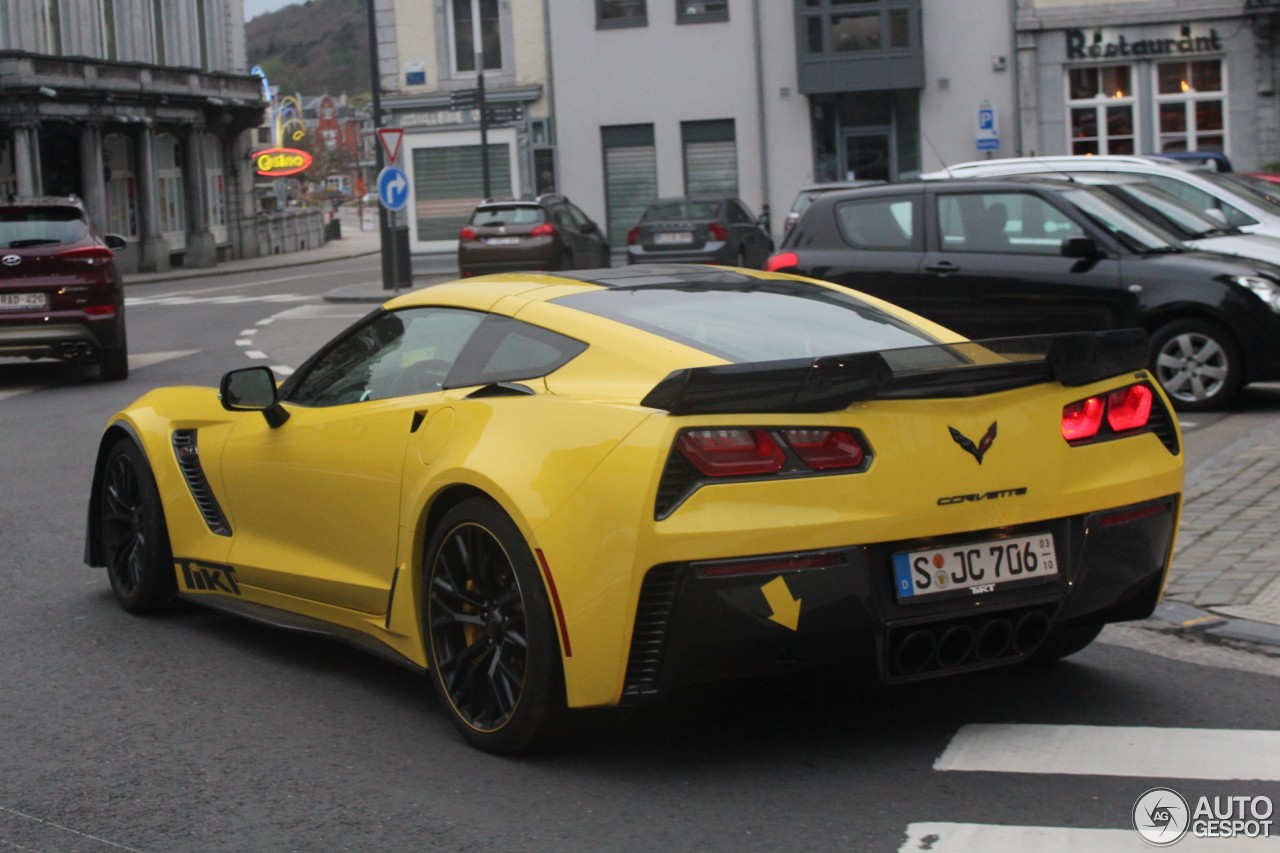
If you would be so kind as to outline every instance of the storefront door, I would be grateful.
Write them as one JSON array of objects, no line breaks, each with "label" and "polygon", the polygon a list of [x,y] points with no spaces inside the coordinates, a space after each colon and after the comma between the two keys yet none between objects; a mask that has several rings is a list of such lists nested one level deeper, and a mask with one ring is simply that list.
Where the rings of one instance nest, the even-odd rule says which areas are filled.
[{"label": "storefront door", "polygon": [[841,161],[841,174],[845,180],[891,180],[897,172],[894,159],[891,128],[872,128],[847,129],[842,131]]}]

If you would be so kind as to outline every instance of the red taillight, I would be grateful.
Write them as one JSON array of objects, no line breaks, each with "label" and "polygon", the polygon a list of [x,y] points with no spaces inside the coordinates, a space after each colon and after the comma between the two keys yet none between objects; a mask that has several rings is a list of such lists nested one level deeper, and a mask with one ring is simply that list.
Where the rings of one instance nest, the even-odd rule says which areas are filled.
[{"label": "red taillight", "polygon": [[709,233],[712,239],[718,241],[723,241],[727,240],[728,234],[724,227],[717,223],[710,223],[708,226]]},{"label": "red taillight", "polygon": [[543,223],[534,227],[530,235],[534,237],[543,236],[553,236],[555,233],[554,225],[550,223]]},{"label": "red taillight", "polygon": [[103,265],[113,260],[114,255],[110,249],[102,246],[90,246],[59,252],[53,255],[55,260],[86,264],[90,266],[98,266]]},{"label": "red taillight", "polygon": [[90,316],[95,316],[99,317],[108,316],[112,316],[116,314],[116,307],[113,305],[90,305],[83,308],[84,313]]},{"label": "red taillight", "polygon": [[1144,385],[1138,384],[1110,393],[1107,402],[1107,421],[1112,430],[1119,432],[1145,427],[1149,420],[1153,402],[1153,395],[1151,389]]},{"label": "red taillight", "polygon": [[799,262],[797,253],[793,252],[780,252],[769,257],[764,267],[765,271],[773,272],[782,269],[792,268],[798,266]]},{"label": "red taillight", "polygon": [[639,226],[634,226],[627,232],[627,245],[633,245],[638,241],[639,235]]},{"label": "red taillight", "polygon": [[808,465],[817,470],[827,470],[858,467],[864,462],[865,452],[856,435],[847,430],[807,429],[788,429],[781,432],[793,451]]},{"label": "red taillight", "polygon": [[677,443],[678,451],[704,475],[712,477],[726,477],[774,473],[781,469],[785,461],[785,454],[768,431],[745,429],[709,429],[705,430],[691,430],[682,434]]},{"label": "red taillight", "polygon": [[1062,413],[1061,434],[1068,441],[1073,441],[1090,438],[1096,435],[1101,427],[1105,407],[1101,397],[1093,397],[1065,406]]},{"label": "red taillight", "polygon": [[470,227],[468,226],[461,229],[459,236],[459,240],[476,240],[476,232]]},{"label": "red taillight", "polygon": [[799,554],[748,560],[722,561],[697,565],[698,575],[705,577],[727,577],[758,574],[778,574],[813,569],[824,569],[843,564],[846,558],[840,553],[826,553],[824,554]]}]

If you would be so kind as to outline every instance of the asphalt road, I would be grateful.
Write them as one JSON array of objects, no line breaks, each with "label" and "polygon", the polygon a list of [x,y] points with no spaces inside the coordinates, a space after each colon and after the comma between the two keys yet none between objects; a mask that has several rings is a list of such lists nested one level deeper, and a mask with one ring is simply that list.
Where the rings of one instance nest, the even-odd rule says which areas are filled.
[{"label": "asphalt road", "polygon": [[[1236,795],[1280,800],[1280,749],[1266,751],[1280,728],[1280,660],[1122,627],[1068,662],[1040,669],[1004,671],[892,690],[849,686],[826,675],[728,685],[680,694],[668,705],[627,714],[612,731],[580,747],[536,758],[502,760],[470,750],[457,737],[421,676],[323,639],[274,630],[186,604],[159,618],[133,618],[114,605],[104,573],[82,565],[84,510],[97,437],[110,413],[153,386],[215,383],[223,371],[253,363],[295,368],[314,347],[364,312],[364,307],[326,304],[318,297],[376,263],[367,259],[297,270],[130,288],[129,321],[135,370],[125,383],[99,384],[90,369],[0,362],[0,849],[47,851],[646,850],[785,850],[1028,849],[1026,840],[956,847],[965,826],[1048,827],[1071,838],[1086,830],[1087,850],[1146,850],[1131,825],[1134,802],[1149,788],[1168,785],[1187,797]],[[1005,740],[1035,724],[1043,767],[1019,770],[942,768],[937,761],[978,728],[995,725]],[[1263,387],[1229,416],[1201,416],[1187,434],[1191,464],[1280,410],[1280,392]],[[1227,778],[1208,778],[1197,730],[1209,730]],[[1059,741],[1084,769],[1054,770],[1047,746]],[[1142,745],[1142,768],[1108,743],[1117,729],[1124,741]],[[1276,849],[1257,839],[1239,850]]]}]

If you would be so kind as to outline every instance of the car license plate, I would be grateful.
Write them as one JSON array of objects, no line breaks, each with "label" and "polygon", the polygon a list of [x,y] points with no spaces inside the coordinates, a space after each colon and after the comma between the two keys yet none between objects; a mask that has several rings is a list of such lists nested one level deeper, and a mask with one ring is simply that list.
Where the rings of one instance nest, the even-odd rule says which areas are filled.
[{"label": "car license plate", "polygon": [[1059,570],[1052,533],[1036,533],[1025,536],[958,544],[949,547],[897,553],[893,555],[896,593],[899,599],[916,599],[935,594],[967,589],[976,595],[992,591],[999,585],[1057,575]]},{"label": "car license plate", "polygon": [[683,231],[681,232],[660,232],[654,234],[654,244],[687,244],[693,242],[693,232]]},{"label": "car license plate", "polygon": [[0,310],[43,310],[46,306],[46,295],[39,293],[6,293],[0,295]]},{"label": "car license plate", "polygon": [[520,243],[520,237],[508,236],[506,237],[496,237],[486,238],[484,242],[488,245],[494,246],[513,245]]}]

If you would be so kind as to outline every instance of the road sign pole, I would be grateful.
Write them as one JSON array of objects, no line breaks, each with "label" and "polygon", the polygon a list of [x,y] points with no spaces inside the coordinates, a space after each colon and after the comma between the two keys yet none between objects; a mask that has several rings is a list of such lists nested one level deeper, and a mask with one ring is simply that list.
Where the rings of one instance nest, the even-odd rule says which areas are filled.
[{"label": "road sign pole", "polygon": [[471,0],[472,28],[473,45],[475,53],[475,66],[477,73],[477,104],[480,115],[480,150],[482,169],[483,198],[488,199],[492,198],[490,180],[487,134],[488,127],[484,75],[484,61],[483,40],[479,0]]},{"label": "road sign pole", "polygon": [[[381,100],[380,95],[381,83],[376,16],[375,9],[375,0],[366,0],[369,44],[373,115],[372,120],[375,135],[381,123]],[[396,278],[395,268],[392,262],[391,248],[394,242],[394,232],[390,230],[388,212],[383,205],[379,204],[379,224],[383,289],[393,289]],[[381,144],[375,144],[375,157],[376,171],[380,174],[385,165]]]}]

